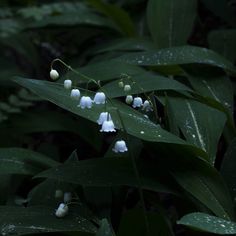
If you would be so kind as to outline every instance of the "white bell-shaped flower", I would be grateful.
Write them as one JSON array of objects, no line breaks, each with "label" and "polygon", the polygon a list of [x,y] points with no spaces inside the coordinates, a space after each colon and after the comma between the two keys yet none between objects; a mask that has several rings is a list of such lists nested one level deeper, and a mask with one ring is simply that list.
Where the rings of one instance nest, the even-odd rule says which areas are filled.
[{"label": "white bell-shaped flower", "polygon": [[119,81],[118,85],[121,89],[122,87],[123,89],[124,85],[123,81]]},{"label": "white bell-shaped flower", "polygon": [[68,213],[69,208],[68,207],[66,204],[62,203],[61,202],[58,208],[55,213],[55,215],[59,218],[61,218],[67,215]]},{"label": "white bell-shaped flower", "polygon": [[127,104],[131,104],[133,101],[133,96],[131,95],[127,95],[125,100]]},{"label": "white bell-shaped flower", "polygon": [[101,132],[116,132],[114,124],[112,120],[105,120],[102,125],[102,127],[100,131]]},{"label": "white bell-shaped flower", "polygon": [[101,125],[104,123],[102,122],[109,120],[107,121],[111,120],[111,115],[107,112],[102,112],[102,114],[101,112],[97,121],[98,124]]},{"label": "white bell-shaped flower", "polygon": [[153,110],[151,105],[149,101],[147,100],[145,100],[143,104],[142,110],[146,110],[144,111],[148,112]]},{"label": "white bell-shaped flower", "polygon": [[128,151],[128,149],[124,140],[118,140],[120,141],[116,141],[114,148],[112,150],[116,153],[122,152],[121,153]]},{"label": "white bell-shaped flower", "polygon": [[64,83],[64,88],[67,89],[71,89],[72,85],[72,81],[68,79],[69,80],[65,80]]},{"label": "white bell-shaped flower", "polygon": [[140,97],[135,97],[133,101],[133,105],[132,105],[134,108],[139,107],[141,107],[143,104],[142,98]]},{"label": "white bell-shaped flower", "polygon": [[71,95],[71,98],[75,100],[79,100],[80,96],[80,92],[79,89],[72,89],[71,92],[70,97]]},{"label": "white bell-shaped flower", "polygon": [[106,98],[105,94],[102,92],[97,92],[95,95],[94,99],[94,103],[97,104],[105,104]]},{"label": "white bell-shaped flower", "polygon": [[51,69],[50,74],[50,78],[53,80],[55,80],[59,78],[59,72],[58,74],[57,70]]},{"label": "white bell-shaped flower", "polygon": [[64,203],[68,203],[71,202],[72,198],[72,196],[71,192],[65,192],[64,195]]},{"label": "white bell-shaped flower", "polygon": [[124,87],[124,91],[127,92],[131,90],[131,86],[128,84],[127,83]]},{"label": "white bell-shaped flower", "polygon": [[91,108],[92,106],[93,101],[92,100],[89,96],[82,96],[80,102],[79,107],[81,107],[81,109],[87,108]]}]

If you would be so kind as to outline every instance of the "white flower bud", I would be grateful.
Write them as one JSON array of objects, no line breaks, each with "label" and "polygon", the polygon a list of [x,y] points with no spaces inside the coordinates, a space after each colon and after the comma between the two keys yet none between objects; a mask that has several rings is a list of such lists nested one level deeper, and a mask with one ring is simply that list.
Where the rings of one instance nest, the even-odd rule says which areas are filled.
[{"label": "white flower bud", "polygon": [[72,196],[71,192],[65,192],[64,195],[64,203],[68,203],[71,202],[72,198]]},{"label": "white flower bud", "polygon": [[102,92],[97,92],[95,95],[94,100],[95,104],[105,104],[106,97],[104,93]]},{"label": "white flower bud", "polygon": [[60,198],[64,195],[63,194],[62,190],[59,189],[55,191],[55,198]]},{"label": "white flower bud", "polygon": [[82,96],[80,102],[81,103],[77,106],[81,107],[81,109],[87,108],[91,108],[92,106],[92,102],[93,102],[91,98],[88,96]]},{"label": "white flower bud", "polygon": [[102,125],[102,127],[100,131],[101,132],[116,132],[113,121],[111,120],[107,120],[109,121],[105,120]]},{"label": "white flower bud", "polygon": [[143,104],[142,98],[140,97],[135,97],[133,101],[133,105],[132,105],[134,108],[139,107],[141,107]]},{"label": "white flower bud", "polygon": [[143,104],[142,110],[146,110],[144,111],[148,112],[153,110],[151,105],[149,101],[147,100],[145,100]]},{"label": "white flower bud", "polygon": [[78,89],[72,89],[71,91],[71,95],[70,93],[71,98],[75,100],[79,100],[80,96],[80,90]]},{"label": "white flower bud", "polygon": [[52,69],[51,68],[50,74],[50,78],[53,80],[55,80],[59,78],[59,74],[56,70]]},{"label": "white flower bud", "polygon": [[121,152],[122,153],[128,151],[128,149],[124,140],[118,140],[120,141],[116,141],[114,148],[112,150],[116,153]]},{"label": "white flower bud", "polygon": [[133,101],[133,96],[131,95],[127,95],[125,100],[127,104],[131,104]]},{"label": "white flower bud", "polygon": [[100,112],[99,119],[98,118],[97,122],[100,126],[101,124],[102,126],[103,122],[109,120],[107,121],[111,120],[111,115],[107,112],[102,112],[101,114]]},{"label": "white flower bud", "polygon": [[72,81],[70,80],[65,80],[64,83],[64,88],[67,89],[71,89],[72,85]]},{"label": "white flower bud", "polygon": [[131,90],[131,86],[127,84],[127,85],[124,86],[124,91],[127,92]]},{"label": "white flower bud", "polygon": [[66,204],[62,203],[61,203],[55,213],[55,215],[59,218],[61,218],[67,215],[68,213],[69,208],[68,207]]},{"label": "white flower bud", "polygon": [[121,89],[122,87],[123,89],[124,85],[123,81],[119,81],[118,85]]}]

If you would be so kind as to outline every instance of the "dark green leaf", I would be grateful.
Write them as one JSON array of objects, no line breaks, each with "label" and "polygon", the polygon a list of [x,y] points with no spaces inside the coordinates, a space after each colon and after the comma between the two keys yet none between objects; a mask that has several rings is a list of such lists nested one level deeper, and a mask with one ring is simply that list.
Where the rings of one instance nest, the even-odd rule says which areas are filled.
[{"label": "dark green leaf", "polygon": [[165,48],[169,47],[185,45],[191,33],[197,9],[197,0],[181,0],[177,1],[173,0],[149,0],[147,10],[147,18],[149,29],[151,33],[153,39],[158,47],[159,48]]},{"label": "dark green leaf", "polygon": [[115,236],[115,234],[112,229],[108,221],[106,220],[108,219],[102,219],[101,222],[100,228],[98,230],[96,236]]},{"label": "dark green leaf", "polygon": [[183,225],[187,226],[200,231],[223,235],[235,235],[236,233],[236,223],[231,221],[227,221],[221,218],[209,215],[204,213],[197,212],[195,213],[191,213],[182,217],[177,223]]}]

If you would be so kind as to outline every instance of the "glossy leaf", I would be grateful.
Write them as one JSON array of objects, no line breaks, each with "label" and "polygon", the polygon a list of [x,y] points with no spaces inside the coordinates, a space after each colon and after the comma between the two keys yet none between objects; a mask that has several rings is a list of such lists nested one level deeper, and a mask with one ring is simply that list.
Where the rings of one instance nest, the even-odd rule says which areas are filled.
[{"label": "glossy leaf", "polygon": [[100,224],[100,228],[98,230],[96,234],[96,236],[115,236],[115,235],[107,219],[102,219]]},{"label": "glossy leaf", "polygon": [[197,0],[181,0],[177,1],[173,0],[149,0],[147,10],[147,20],[149,28],[153,39],[158,47],[159,48],[164,48],[176,46],[185,45],[192,31],[194,20],[196,15],[197,7]]},{"label": "glossy leaf", "polygon": [[185,226],[190,227],[196,230],[206,232],[222,235],[235,235],[236,233],[236,223],[231,221],[227,221],[221,218],[210,215],[209,215],[205,213],[195,212],[197,213],[191,213],[182,217],[177,223]]},{"label": "glossy leaf", "polygon": [[29,175],[33,175],[43,170],[57,165],[58,163],[51,159],[39,153],[30,150],[19,148],[1,148],[0,151],[0,174],[18,174]]},{"label": "glossy leaf", "polygon": [[209,156],[209,162],[213,165],[215,160],[218,143],[220,137],[223,131],[226,120],[225,114],[215,109],[193,100],[188,99],[174,98],[168,98],[168,102],[171,110],[169,116],[169,120],[172,117],[173,122],[178,126],[188,142],[197,146],[207,152]]},{"label": "glossy leaf", "polygon": [[[99,158],[81,161],[77,163],[69,164],[65,164],[41,173],[35,177],[42,177],[77,184],[84,186],[102,186],[107,187],[124,185],[137,187],[138,183],[133,169],[132,163],[129,158],[121,157],[122,158],[110,157],[108,158]],[[158,181],[158,173],[156,173],[156,168],[151,164],[140,161],[139,165],[142,185],[143,188],[155,191],[166,192],[172,193],[172,191],[169,187],[164,185]]]},{"label": "glossy leaf", "polygon": [[[122,117],[125,128],[128,133],[143,140],[155,142],[162,142],[179,144],[186,145],[186,143],[181,139],[164,130],[160,126],[155,124],[138,112],[128,106],[115,100],[111,100],[107,102],[106,108],[110,112],[116,127],[121,128],[120,118],[117,112],[118,108],[121,117]],[[105,105],[94,105],[92,109],[82,109],[77,106],[78,102],[71,99],[69,95],[69,92],[65,90],[61,84],[43,81],[18,78],[15,81],[43,98],[52,102],[59,106],[76,114],[86,118],[96,123],[100,113],[105,110]],[[205,153],[197,149],[190,145],[193,151],[199,152],[200,151],[199,155],[205,155]],[[94,96],[94,93],[88,91],[88,95]]]},{"label": "glossy leaf", "polygon": [[[144,72],[130,77],[132,78],[130,79],[125,79],[122,81],[126,84],[130,84],[131,85],[131,89],[128,93],[131,94],[137,94],[154,91],[164,91],[168,90],[183,91],[188,91],[188,92],[192,91],[190,88],[173,79],[159,75],[154,75],[156,74],[148,72]],[[120,88],[118,85],[118,80],[111,82],[102,87],[102,88],[108,96],[113,98],[115,97],[126,96],[127,94],[124,90],[124,88]]]},{"label": "glossy leaf", "polygon": [[190,46],[184,46],[180,47],[177,47],[162,49],[158,51],[142,52],[134,53],[130,53],[120,57],[119,60],[135,65],[146,66],[162,66],[175,65],[198,64],[203,64],[216,67],[223,69],[229,73],[236,74],[236,69],[231,62],[227,60],[218,54],[212,51],[205,48]]},{"label": "glossy leaf", "polygon": [[56,218],[55,213],[55,209],[42,206],[29,207],[25,208],[21,207],[1,206],[0,209],[0,231],[1,235],[22,235],[39,233],[56,232],[64,232],[77,231],[93,233],[97,230],[93,223],[91,223],[84,213],[82,207],[70,207],[69,214],[65,217],[61,219]]}]

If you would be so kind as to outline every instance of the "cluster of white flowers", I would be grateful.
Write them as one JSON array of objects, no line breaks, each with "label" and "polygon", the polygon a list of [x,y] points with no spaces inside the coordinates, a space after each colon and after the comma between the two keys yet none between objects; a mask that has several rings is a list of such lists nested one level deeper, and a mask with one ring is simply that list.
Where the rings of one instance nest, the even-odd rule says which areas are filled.
[{"label": "cluster of white flowers", "polygon": [[[71,192],[65,192],[64,195],[63,201],[64,201],[62,204],[61,202],[55,212],[56,217],[61,218],[65,217],[68,213],[69,209],[68,205],[71,201],[72,200],[72,196]],[[55,198],[61,198],[63,197],[63,193],[62,190],[58,189],[59,190],[56,190],[55,194]]]},{"label": "cluster of white flowers", "polygon": [[147,112],[154,110],[152,108],[152,107],[151,103],[147,100],[146,100],[143,102],[142,98],[138,96],[134,98],[133,97],[132,95],[127,95],[125,100],[127,104],[132,104],[133,109],[134,108],[138,108],[142,107],[142,111],[143,110]]}]

